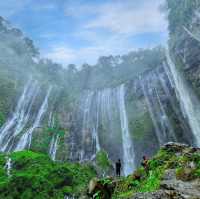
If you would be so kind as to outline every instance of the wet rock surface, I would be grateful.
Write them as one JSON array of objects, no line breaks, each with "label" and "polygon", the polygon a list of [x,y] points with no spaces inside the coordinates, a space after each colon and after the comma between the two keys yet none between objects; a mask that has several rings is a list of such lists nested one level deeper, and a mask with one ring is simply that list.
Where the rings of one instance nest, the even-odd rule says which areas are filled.
[{"label": "wet rock surface", "polygon": [[[200,199],[200,179],[192,177],[192,172],[195,168],[196,166],[194,162],[188,162],[190,163],[184,165],[186,166],[181,170],[181,177],[177,174],[177,170],[175,169],[169,169],[165,171],[162,179],[160,183],[160,190],[157,191],[152,193],[139,193],[134,195],[133,199]],[[173,143],[172,142],[165,144],[162,148],[163,150],[172,151],[178,156],[185,155],[190,156],[195,152],[199,152],[200,150],[199,148],[191,147],[187,145],[178,143]]]}]

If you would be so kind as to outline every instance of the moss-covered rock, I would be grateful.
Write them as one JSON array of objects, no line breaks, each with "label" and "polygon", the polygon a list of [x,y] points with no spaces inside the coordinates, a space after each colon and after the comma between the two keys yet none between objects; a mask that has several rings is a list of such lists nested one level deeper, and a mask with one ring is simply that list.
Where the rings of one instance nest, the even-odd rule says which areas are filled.
[{"label": "moss-covered rock", "polygon": [[101,187],[99,184],[99,189],[96,188],[95,194],[100,198],[105,199],[107,198],[102,196],[104,196],[105,189],[101,190],[104,186],[104,182],[115,185],[114,190],[112,193],[112,199],[123,198],[133,198],[137,199],[150,198],[154,199],[157,198],[185,198],[184,195],[194,196],[199,196],[198,186],[198,182],[200,178],[200,149],[187,146],[187,145],[175,143],[168,143],[160,149],[160,150],[153,158],[148,161],[147,167],[142,167],[138,168],[135,172],[127,177],[124,177],[116,179],[106,178],[107,179],[98,180],[98,183],[101,183]]}]

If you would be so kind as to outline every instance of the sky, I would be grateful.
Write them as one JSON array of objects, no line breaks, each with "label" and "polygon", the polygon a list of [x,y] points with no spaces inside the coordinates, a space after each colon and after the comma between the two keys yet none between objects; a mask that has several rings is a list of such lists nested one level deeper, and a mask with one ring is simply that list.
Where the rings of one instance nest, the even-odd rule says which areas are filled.
[{"label": "sky", "polygon": [[73,63],[79,66],[84,63],[95,64],[100,56],[117,55],[122,55],[139,48],[151,48],[157,45],[166,43],[168,35],[167,32],[167,23],[165,15],[160,10],[160,5],[163,5],[163,0],[0,0],[0,15],[10,21],[12,25],[22,30],[24,34],[33,40],[35,45],[40,51],[42,57],[51,59],[56,62],[66,66],[71,63]]}]

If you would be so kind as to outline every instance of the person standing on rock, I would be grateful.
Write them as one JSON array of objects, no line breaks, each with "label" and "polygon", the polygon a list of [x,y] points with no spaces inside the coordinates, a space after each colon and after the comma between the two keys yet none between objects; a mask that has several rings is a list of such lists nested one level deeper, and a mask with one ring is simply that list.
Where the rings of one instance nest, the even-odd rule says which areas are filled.
[{"label": "person standing on rock", "polygon": [[147,173],[148,171],[148,158],[145,156],[143,156],[143,160],[141,164],[144,168]]},{"label": "person standing on rock", "polygon": [[116,162],[116,176],[120,177],[121,173],[121,167],[122,167],[120,159]]}]

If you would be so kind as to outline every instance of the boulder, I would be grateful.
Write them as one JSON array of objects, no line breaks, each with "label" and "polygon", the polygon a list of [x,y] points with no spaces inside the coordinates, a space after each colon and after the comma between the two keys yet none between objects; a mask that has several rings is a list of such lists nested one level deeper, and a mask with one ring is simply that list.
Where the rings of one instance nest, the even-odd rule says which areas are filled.
[{"label": "boulder", "polygon": [[176,193],[177,192],[171,191],[159,190],[159,191],[152,193],[139,193],[135,195],[132,199],[184,199],[184,198]]},{"label": "boulder", "polygon": [[96,178],[92,179],[89,183],[88,190],[88,195],[93,198],[95,198],[96,196],[96,198],[100,197],[102,199],[110,199],[114,191],[114,189],[116,186],[116,181],[110,178],[105,178],[104,180],[100,180]]},{"label": "boulder", "polygon": [[96,178],[94,178],[90,180],[88,187],[88,193],[91,194],[93,193],[98,183],[98,179]]}]

